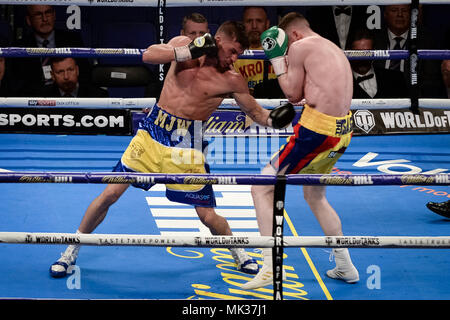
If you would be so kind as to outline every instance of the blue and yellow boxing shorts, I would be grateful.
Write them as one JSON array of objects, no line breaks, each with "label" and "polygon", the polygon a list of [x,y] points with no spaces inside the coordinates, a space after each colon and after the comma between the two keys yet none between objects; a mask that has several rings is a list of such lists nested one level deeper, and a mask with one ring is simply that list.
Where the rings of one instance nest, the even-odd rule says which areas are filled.
[{"label": "blue and yellow boxing shorts", "polygon": [[[180,173],[204,174],[209,172],[209,166],[206,161],[206,156],[204,152],[208,144],[203,138],[203,122],[176,117],[163,110],[155,104],[149,113],[140,124],[136,134],[133,138],[113,171],[120,172],[165,173],[175,174]],[[216,203],[213,190],[211,185],[171,184],[166,184],[166,195],[169,200],[201,207],[215,207]],[[136,183],[132,186],[148,190],[154,185]]]},{"label": "blue and yellow boxing shorts", "polygon": [[351,112],[344,117],[335,117],[324,114],[306,105],[305,104],[300,120],[294,127],[294,135],[288,138],[286,143],[280,149],[272,158],[270,162],[273,167],[278,171],[287,167],[286,174],[326,174],[331,173],[333,167],[350,143],[352,136],[352,117]]}]

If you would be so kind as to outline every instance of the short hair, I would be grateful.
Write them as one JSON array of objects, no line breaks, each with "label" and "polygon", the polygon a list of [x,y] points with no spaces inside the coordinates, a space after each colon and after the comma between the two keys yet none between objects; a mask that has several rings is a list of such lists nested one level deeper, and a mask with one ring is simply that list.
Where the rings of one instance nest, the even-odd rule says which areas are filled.
[{"label": "short hair", "polygon": [[206,17],[199,13],[194,12],[184,17],[182,23],[182,27],[183,31],[188,20],[192,21],[196,23],[208,23]]},{"label": "short hair", "polygon": [[375,39],[374,32],[366,28],[362,28],[354,31],[350,36],[350,43],[352,43],[359,40],[366,39],[370,40],[375,43]]},{"label": "short hair", "polygon": [[305,26],[309,27],[309,23],[305,17],[301,14],[297,12],[291,12],[282,17],[278,26],[282,29],[284,30],[289,26],[295,21],[298,20],[302,22]]},{"label": "short hair", "polygon": [[70,57],[66,56],[68,57],[54,57],[50,58],[50,65],[53,70],[53,65],[56,63],[60,62],[67,59],[72,59],[75,63],[76,66],[77,64],[77,62],[74,58]]},{"label": "short hair", "polygon": [[[26,15],[29,16],[30,16],[31,12],[31,10],[37,5],[26,5]],[[52,11],[55,12],[55,8],[51,5],[46,5],[49,6]]]},{"label": "short hair", "polygon": [[256,9],[262,9],[265,13],[267,18],[268,16],[268,12],[266,7],[262,6],[245,6],[243,10],[242,16],[243,15],[244,15],[247,10],[255,8]]},{"label": "short hair", "polygon": [[235,38],[237,42],[241,45],[243,49],[248,49],[249,47],[249,41],[246,33],[244,24],[241,22],[228,20],[221,24],[218,29],[216,33],[217,34],[222,33],[232,38]]}]

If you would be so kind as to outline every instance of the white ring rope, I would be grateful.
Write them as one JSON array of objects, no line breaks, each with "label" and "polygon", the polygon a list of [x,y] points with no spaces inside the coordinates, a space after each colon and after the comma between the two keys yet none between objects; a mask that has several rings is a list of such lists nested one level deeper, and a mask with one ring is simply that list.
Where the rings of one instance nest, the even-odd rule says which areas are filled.
[{"label": "white ring rope", "polygon": [[[2,107],[11,107],[28,108],[33,107],[86,108],[118,108],[139,109],[151,107],[156,103],[156,98],[64,98],[20,97],[9,97],[7,98],[0,98],[0,111]],[[385,109],[402,108],[407,108],[411,107],[410,99],[404,98],[402,99],[353,99],[351,105],[351,109],[372,109],[381,108]],[[450,109],[450,99],[427,99],[419,99],[419,107],[426,108]],[[273,108],[279,105],[286,103],[288,99],[255,99],[259,104],[265,108]],[[234,99],[224,99],[219,108],[229,108],[236,109],[240,108]]]},{"label": "white ring rope", "polygon": [[[62,233],[39,233],[17,232],[0,232],[0,243],[19,244],[39,244],[43,245],[54,244],[74,244],[94,246],[135,246],[168,247],[216,247],[229,248],[234,247],[267,248],[274,247],[274,237],[266,236],[253,237],[239,236],[170,236],[127,234],[84,234]],[[322,247],[331,248],[335,247],[374,248],[450,248],[450,236],[307,236],[303,237],[285,236],[283,242],[283,247]]]}]

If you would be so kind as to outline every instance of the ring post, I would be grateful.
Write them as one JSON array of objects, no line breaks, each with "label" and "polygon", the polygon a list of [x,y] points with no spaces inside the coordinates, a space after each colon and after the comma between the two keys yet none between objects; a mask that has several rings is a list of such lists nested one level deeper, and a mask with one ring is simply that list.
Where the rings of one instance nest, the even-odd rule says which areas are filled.
[{"label": "ring post", "polygon": [[[166,0],[158,0],[158,30],[157,30],[159,37],[159,42],[162,43],[166,43],[166,35],[168,34],[165,21],[167,15],[166,14]],[[164,81],[165,75],[164,68],[164,64],[160,64],[159,67],[159,80],[161,84],[161,86]]]},{"label": "ring post", "polygon": [[274,194],[274,204],[273,227],[274,246],[272,250],[273,268],[273,294],[274,300],[283,300],[282,288],[283,262],[283,233],[284,211],[284,206],[287,177],[284,175],[279,175],[276,180]]},{"label": "ring post", "polygon": [[410,76],[410,91],[411,105],[410,110],[415,114],[420,114],[419,109],[419,94],[418,73],[419,63],[417,46],[418,40],[418,30],[419,8],[419,0],[411,0],[411,14],[410,37],[410,46],[409,53],[410,57],[408,61],[409,61]]}]

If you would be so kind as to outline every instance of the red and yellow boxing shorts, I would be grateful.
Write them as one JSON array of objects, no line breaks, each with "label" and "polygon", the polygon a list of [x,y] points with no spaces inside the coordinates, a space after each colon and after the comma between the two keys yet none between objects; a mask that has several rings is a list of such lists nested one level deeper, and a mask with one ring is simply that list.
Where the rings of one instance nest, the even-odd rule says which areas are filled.
[{"label": "red and yellow boxing shorts", "polygon": [[352,117],[351,112],[344,117],[335,117],[324,114],[306,105],[305,104],[300,120],[294,127],[294,135],[288,138],[286,143],[280,149],[272,158],[270,162],[273,167],[278,171],[287,168],[286,174],[327,174],[331,172],[335,164],[346,149],[350,143],[352,136]]},{"label": "red and yellow boxing shorts", "polygon": [[[208,145],[203,139],[203,122],[176,117],[155,105],[146,117],[140,123],[136,134],[130,142],[119,162],[114,169],[115,172],[167,173],[172,174],[182,173],[187,174],[204,174],[209,173],[209,166],[206,161],[205,151]],[[203,207],[215,207],[216,203],[213,190],[211,185],[175,184],[166,184],[166,195],[169,200]],[[136,183],[132,186],[148,190],[154,185],[153,184]]]}]

